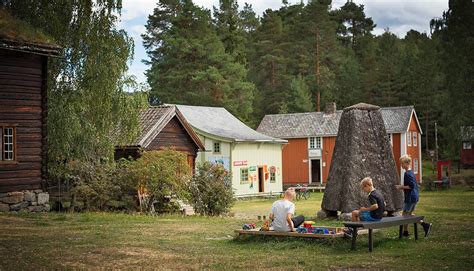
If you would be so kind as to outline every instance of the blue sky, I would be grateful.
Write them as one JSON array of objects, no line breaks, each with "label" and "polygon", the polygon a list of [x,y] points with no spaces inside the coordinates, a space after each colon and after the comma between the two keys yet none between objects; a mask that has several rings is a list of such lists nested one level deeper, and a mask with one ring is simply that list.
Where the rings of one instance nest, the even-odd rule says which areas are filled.
[{"label": "blue sky", "polygon": [[[429,33],[429,21],[435,17],[441,17],[443,11],[448,10],[448,0],[353,0],[356,4],[364,4],[366,16],[371,17],[377,25],[373,33],[377,35],[383,33],[385,28],[389,28],[392,33],[394,33],[400,37],[404,37],[407,31],[414,29],[421,32]],[[134,40],[135,46],[134,58],[129,67],[129,73],[136,76],[139,83],[146,82],[146,76],[143,74],[148,67],[142,63],[142,59],[148,59],[140,35],[145,32],[145,25],[149,14],[151,14],[156,6],[157,0],[123,0],[123,6],[121,20],[117,27],[125,29]],[[281,0],[237,0],[241,8],[245,2],[252,4],[253,8],[257,15],[261,15],[267,8],[278,9],[281,5]],[[212,10],[212,7],[218,5],[219,0],[194,0],[195,4]],[[346,0],[333,0],[333,8],[337,8],[345,4]],[[289,3],[298,3],[302,0],[289,0]]]}]

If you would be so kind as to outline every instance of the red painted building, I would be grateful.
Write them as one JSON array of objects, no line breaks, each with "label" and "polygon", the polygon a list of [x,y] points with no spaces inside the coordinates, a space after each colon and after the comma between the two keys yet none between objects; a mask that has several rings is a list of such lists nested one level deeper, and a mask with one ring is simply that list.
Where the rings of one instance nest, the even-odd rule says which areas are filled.
[{"label": "red painted building", "polygon": [[[282,167],[284,185],[305,184],[325,184],[328,177],[342,110],[337,111],[333,103],[323,112],[317,112],[286,114],[266,115],[261,122],[257,131],[270,136],[288,140],[288,144],[283,148]],[[392,146],[398,172],[402,182],[404,172],[399,165],[398,158],[406,153],[412,157],[412,167],[418,181],[421,181],[421,139],[422,131],[413,106],[404,106],[402,107],[391,107],[381,108],[382,113],[389,140]]]},{"label": "red painted building", "polygon": [[461,127],[461,138],[462,144],[460,152],[460,161],[463,166],[474,166],[474,150],[472,146],[473,146],[474,142],[474,126],[463,126],[465,127]]}]

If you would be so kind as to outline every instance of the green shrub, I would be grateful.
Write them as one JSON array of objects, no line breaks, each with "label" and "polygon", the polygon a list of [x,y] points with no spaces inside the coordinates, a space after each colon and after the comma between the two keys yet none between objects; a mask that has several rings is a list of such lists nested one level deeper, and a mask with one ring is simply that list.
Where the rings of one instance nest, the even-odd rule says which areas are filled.
[{"label": "green shrub", "polygon": [[[71,208],[78,210],[82,209],[82,208],[90,210],[105,210],[109,201],[120,197],[121,191],[120,186],[112,181],[112,178],[115,167],[114,163],[94,161],[70,161],[67,165],[67,177],[72,187],[70,192],[72,197]],[[79,206],[78,201],[83,201],[85,206]]]},{"label": "green shrub", "polygon": [[208,162],[198,165],[197,171],[189,186],[190,197],[189,198],[190,203],[194,208],[196,212],[202,215],[207,215],[216,216],[227,212],[232,206],[234,202],[234,194],[232,188],[232,183],[231,174],[222,165],[218,164],[214,165]]},{"label": "green shrub", "polygon": [[186,198],[188,185],[191,177],[186,155],[183,153],[172,150],[163,150],[161,151],[146,151],[140,158],[135,161],[130,162],[127,168],[131,178],[137,190],[143,191],[148,196],[142,204],[146,211],[152,212],[156,206],[158,212],[162,212],[169,211],[168,203],[171,204],[170,197]]}]

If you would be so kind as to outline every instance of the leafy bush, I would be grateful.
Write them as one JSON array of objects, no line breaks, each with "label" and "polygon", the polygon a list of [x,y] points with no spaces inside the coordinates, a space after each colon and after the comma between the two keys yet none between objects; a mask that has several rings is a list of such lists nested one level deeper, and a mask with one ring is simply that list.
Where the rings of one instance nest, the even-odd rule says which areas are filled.
[{"label": "leafy bush", "polygon": [[226,170],[222,165],[218,164],[214,165],[208,162],[198,165],[197,171],[189,186],[189,190],[190,194],[189,199],[190,203],[194,208],[196,212],[202,215],[207,215],[216,216],[225,213],[230,209],[234,202],[234,194],[232,188],[232,184],[231,173]]},{"label": "leafy bush", "polygon": [[172,150],[163,150],[161,151],[150,151],[144,152],[140,158],[130,163],[128,167],[129,175],[137,190],[142,191],[147,196],[143,205],[147,211],[152,212],[156,206],[159,211],[166,211],[170,209],[168,205],[172,204],[170,200],[171,197],[186,198],[187,194],[187,190],[190,178],[190,169],[187,163],[186,154]]},{"label": "leafy bush", "polygon": [[120,184],[112,181],[112,177],[115,169],[114,163],[94,161],[79,161],[75,160],[68,162],[66,167],[68,172],[66,176],[71,184],[71,191],[72,200],[71,207],[80,209],[83,208],[91,210],[104,210],[108,208],[107,203],[112,200],[116,200],[120,198],[121,190]]}]

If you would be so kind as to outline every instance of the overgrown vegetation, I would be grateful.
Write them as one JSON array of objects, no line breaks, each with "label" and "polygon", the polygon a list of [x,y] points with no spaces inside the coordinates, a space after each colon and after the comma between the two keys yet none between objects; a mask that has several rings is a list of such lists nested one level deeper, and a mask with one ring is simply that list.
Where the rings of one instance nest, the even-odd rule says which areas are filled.
[{"label": "overgrown vegetation", "polygon": [[191,170],[187,163],[186,154],[171,150],[165,150],[161,151],[145,151],[140,158],[135,161],[130,162],[127,167],[128,171],[128,175],[131,180],[140,194],[146,196],[139,200],[141,205],[147,212],[153,212],[155,211],[162,212],[170,209],[171,199],[174,198],[185,199],[188,194],[188,186],[191,175]]},{"label": "overgrown vegetation", "polygon": [[232,180],[231,173],[225,169],[222,165],[218,164],[213,165],[209,161],[198,165],[196,173],[189,185],[189,190],[190,194],[189,201],[197,213],[204,215],[216,216],[228,212],[234,202],[234,195],[232,185]]}]

